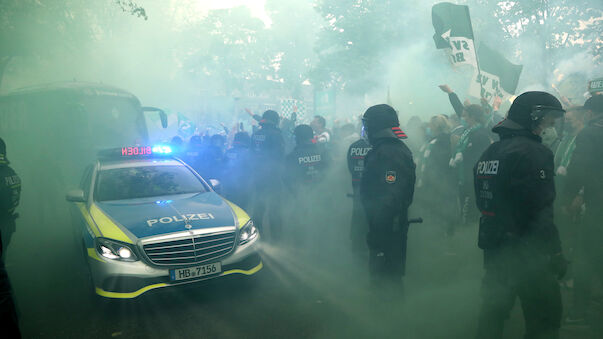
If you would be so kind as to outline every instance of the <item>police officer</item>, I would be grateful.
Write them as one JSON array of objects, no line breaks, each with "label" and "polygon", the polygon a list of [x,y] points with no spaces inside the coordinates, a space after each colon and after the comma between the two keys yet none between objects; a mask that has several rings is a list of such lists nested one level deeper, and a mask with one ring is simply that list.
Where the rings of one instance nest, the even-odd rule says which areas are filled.
[{"label": "police officer", "polygon": [[223,190],[225,196],[234,203],[245,210],[249,207],[249,203],[251,195],[253,183],[249,178],[249,165],[252,159],[251,148],[251,138],[247,132],[238,132],[234,135],[233,146],[225,152],[224,159]]},{"label": "police officer", "polygon": [[353,206],[350,233],[350,237],[352,244],[352,251],[356,252],[360,252],[366,249],[366,235],[368,231],[368,225],[360,197],[360,183],[365,165],[365,158],[371,148],[367,139],[363,136],[349,146],[347,153],[347,159],[348,169],[352,177],[353,201]]},{"label": "police officer", "polygon": [[295,127],[294,133],[296,145],[292,152],[287,155],[286,159],[285,176],[287,185],[296,191],[305,186],[311,188],[319,184],[324,177],[328,162],[326,154],[323,148],[319,146],[312,140],[314,136],[313,129],[308,125],[302,124]]},{"label": "police officer", "polygon": [[372,148],[368,153],[365,160],[365,167],[360,186],[360,194],[367,218],[369,227],[367,238],[367,244],[369,248],[369,268],[373,282],[379,285],[384,282],[400,282],[405,270],[405,264],[408,223],[408,209],[413,199],[415,180],[415,167],[410,149],[400,139],[407,136],[400,130],[396,111],[390,105],[381,104],[368,108],[363,117],[364,127]]},{"label": "police officer", "polygon": [[485,274],[482,283],[482,298],[477,338],[501,338],[505,321],[508,317],[517,296],[521,301],[526,327],[526,338],[558,338],[562,308],[560,290],[557,279],[565,274],[567,264],[563,255],[557,228],[553,222],[553,204],[555,197],[553,153],[540,142],[542,131],[554,125],[556,119],[563,116],[564,111],[559,101],[553,96],[544,92],[526,92],[517,97],[510,108],[506,119],[492,129],[501,139],[487,148],[474,167],[474,186],[477,205],[481,213],[479,228],[478,245],[483,251]]},{"label": "police officer", "polygon": [[280,237],[281,229],[281,205],[280,201],[282,185],[282,169],[284,158],[284,149],[285,145],[283,135],[278,127],[279,121],[279,117],[278,113],[272,110],[268,110],[263,113],[259,129],[253,133],[252,138],[254,153],[253,169],[254,167],[255,198],[253,212],[254,220],[261,231],[263,228],[264,215],[267,213],[271,231],[271,236],[275,241]]},{"label": "police officer", "polygon": [[284,173],[285,185],[294,199],[286,199],[294,203],[287,207],[289,220],[292,228],[296,230],[293,245],[300,245],[307,242],[312,235],[320,235],[322,238],[316,238],[308,245],[317,246],[324,237],[324,217],[318,217],[326,214],[318,212],[325,204],[321,201],[325,187],[322,183],[325,176],[329,161],[324,148],[313,142],[314,133],[309,125],[302,124],[295,127],[294,132],[296,144],[293,150],[286,156]]},{"label": "police officer", "polygon": [[[573,198],[566,210],[571,213],[580,213],[583,204],[586,207],[581,226],[579,230],[574,269],[575,282],[574,291],[574,308],[566,320],[573,322],[587,322],[588,306],[592,292],[593,277],[603,283],[603,229],[602,225],[603,215],[603,176],[603,93],[591,97],[584,104],[585,111],[592,116],[588,123],[577,136],[571,162],[567,170],[566,195]],[[594,333],[600,332],[601,327],[592,329]],[[595,321],[592,325],[602,326],[600,321]]]},{"label": "police officer", "polygon": [[12,298],[11,287],[2,256],[4,250],[9,243],[13,232],[15,231],[15,220],[17,216],[15,213],[15,209],[19,203],[21,187],[21,182],[19,177],[11,167],[9,167],[9,162],[6,156],[6,145],[0,137],[0,336],[7,338],[16,338],[20,337],[18,322],[15,306]]}]

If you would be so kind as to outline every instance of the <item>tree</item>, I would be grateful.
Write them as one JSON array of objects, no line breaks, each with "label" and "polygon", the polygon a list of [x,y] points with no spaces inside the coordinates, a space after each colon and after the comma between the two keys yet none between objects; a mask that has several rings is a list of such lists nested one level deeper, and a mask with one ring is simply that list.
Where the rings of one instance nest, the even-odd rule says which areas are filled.
[{"label": "tree", "polygon": [[194,78],[201,83],[202,87],[208,86],[222,92],[227,96],[248,91],[257,91],[266,86],[270,78],[274,78],[274,69],[271,68],[274,61],[273,56],[266,52],[267,45],[263,21],[253,17],[247,7],[241,6],[233,8],[213,10],[201,21],[183,34],[193,36],[193,45],[189,41],[183,42],[187,51],[183,61],[186,71]]},{"label": "tree", "polygon": [[[595,63],[602,64],[601,53],[603,46],[603,7],[600,1],[594,0],[536,0],[491,2],[486,0],[471,0],[466,2],[471,8],[474,28],[478,35],[482,32],[489,34],[480,38],[485,41],[496,41],[500,43],[501,47],[512,52],[521,63],[528,64],[536,61],[543,65],[539,69],[543,77],[542,82],[546,83],[554,69],[557,62],[570,55],[585,51],[590,53]],[[532,53],[524,53],[531,49],[537,49],[541,55],[536,56]],[[528,71],[534,67],[527,67]]]},{"label": "tree", "polygon": [[0,86],[7,66],[15,58],[26,58],[32,60],[42,60],[57,52],[62,53],[84,48],[90,42],[98,38],[106,24],[111,22],[113,15],[107,15],[107,11],[114,11],[118,8],[129,14],[146,19],[146,13],[144,9],[133,1],[121,0],[104,0],[107,2],[92,2],[73,0],[58,1],[46,0],[5,0],[0,7],[0,60]]},{"label": "tree", "polygon": [[400,19],[405,13],[407,6],[404,2],[392,0],[322,0],[317,3],[317,10],[327,23],[322,29],[318,37],[315,49],[319,59],[311,74],[311,80],[314,85],[320,87],[336,86],[352,94],[363,93],[376,86],[379,78],[376,74],[383,74],[389,54],[395,49],[400,47],[408,37],[404,33],[409,23]]}]

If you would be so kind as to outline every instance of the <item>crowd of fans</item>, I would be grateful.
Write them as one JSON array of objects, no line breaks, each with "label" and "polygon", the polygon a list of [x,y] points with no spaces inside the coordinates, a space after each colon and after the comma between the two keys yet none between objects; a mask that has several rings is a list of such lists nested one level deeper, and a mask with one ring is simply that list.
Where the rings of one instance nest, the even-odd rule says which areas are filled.
[{"label": "crowd of fans", "polygon": [[[179,137],[174,137],[171,142],[180,157],[205,178],[220,179],[224,196],[249,211],[264,234],[268,228],[271,240],[280,241],[283,215],[291,229],[307,229],[310,223],[322,231],[329,229],[325,215],[336,214],[338,201],[345,198],[345,192],[356,191],[346,160],[351,145],[363,139],[362,121],[328,121],[324,116],[316,115],[309,124],[299,124],[295,114],[283,119],[275,111],[268,111],[262,116],[249,112],[255,122],[251,131],[245,131],[241,123],[216,135],[194,135],[186,142]],[[490,106],[485,99],[478,103],[462,102],[456,93],[447,85],[441,85],[440,89],[447,94],[452,108],[449,114],[436,114],[425,120],[417,115],[410,117],[402,128],[409,137],[405,142],[413,153],[417,177],[413,207],[414,213],[425,217],[433,225],[438,225],[443,237],[453,237],[458,228],[476,226],[479,220],[479,211],[476,207],[473,178],[473,167],[485,150],[499,138],[491,129],[504,119],[505,112],[498,112],[502,101],[496,98]],[[555,180],[557,193],[555,218],[566,251],[571,261],[580,243],[577,226],[584,214],[584,201],[566,189],[568,169],[576,143],[576,137],[592,118],[580,107],[570,105],[566,102],[567,115],[558,124],[543,133],[543,142],[555,155]],[[363,246],[353,232],[365,232],[365,228],[358,226],[361,214],[353,213],[352,218],[351,246],[355,252]],[[570,272],[562,283],[569,287],[573,284],[574,275]],[[297,242],[304,242],[297,233]]]}]

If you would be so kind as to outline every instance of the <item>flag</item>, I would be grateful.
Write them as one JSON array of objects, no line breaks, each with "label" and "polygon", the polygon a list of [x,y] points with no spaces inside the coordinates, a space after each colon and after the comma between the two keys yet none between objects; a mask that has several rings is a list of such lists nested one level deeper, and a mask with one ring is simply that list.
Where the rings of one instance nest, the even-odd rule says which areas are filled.
[{"label": "flag", "polygon": [[499,96],[504,102],[515,93],[523,66],[514,64],[509,61],[502,55],[496,51],[481,43],[478,49],[478,55],[480,68],[480,72],[475,71],[472,80],[469,90],[469,94],[473,96],[487,99],[491,104],[495,96]]},{"label": "flag", "polygon": [[304,102],[300,100],[292,99],[281,99],[281,107],[280,111],[281,117],[289,119],[294,111],[297,116],[297,120],[300,121],[303,119],[306,112],[306,107]]},{"label": "flag", "polygon": [[178,135],[182,136],[183,138],[187,138],[193,135],[195,131],[195,124],[187,117],[181,113],[178,113]]},{"label": "flag", "polygon": [[600,93],[603,93],[603,78],[599,78],[597,79],[596,79],[589,81],[588,87],[588,91],[593,95]]},{"label": "flag", "polygon": [[446,2],[442,2],[434,5],[432,8],[432,22],[435,32],[433,38],[437,49],[446,49],[451,62],[453,66],[468,65],[477,67],[473,31],[468,6],[454,4]]}]

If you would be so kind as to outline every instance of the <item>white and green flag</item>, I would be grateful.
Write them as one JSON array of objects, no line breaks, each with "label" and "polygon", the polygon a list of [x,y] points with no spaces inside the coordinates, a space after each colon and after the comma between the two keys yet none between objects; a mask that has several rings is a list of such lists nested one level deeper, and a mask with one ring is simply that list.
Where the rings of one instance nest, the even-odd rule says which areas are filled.
[{"label": "white and green flag", "polygon": [[434,5],[432,8],[432,22],[435,32],[433,37],[437,49],[445,49],[453,66],[469,65],[477,68],[474,38],[468,6],[454,4],[446,2],[442,2]]},{"label": "white and green flag", "polygon": [[480,70],[475,69],[469,89],[469,94],[479,98],[485,98],[491,105],[495,96],[500,97],[503,101],[515,94],[519,79],[523,66],[514,64],[509,61],[502,55],[496,51],[481,43],[478,49],[479,66]]}]

